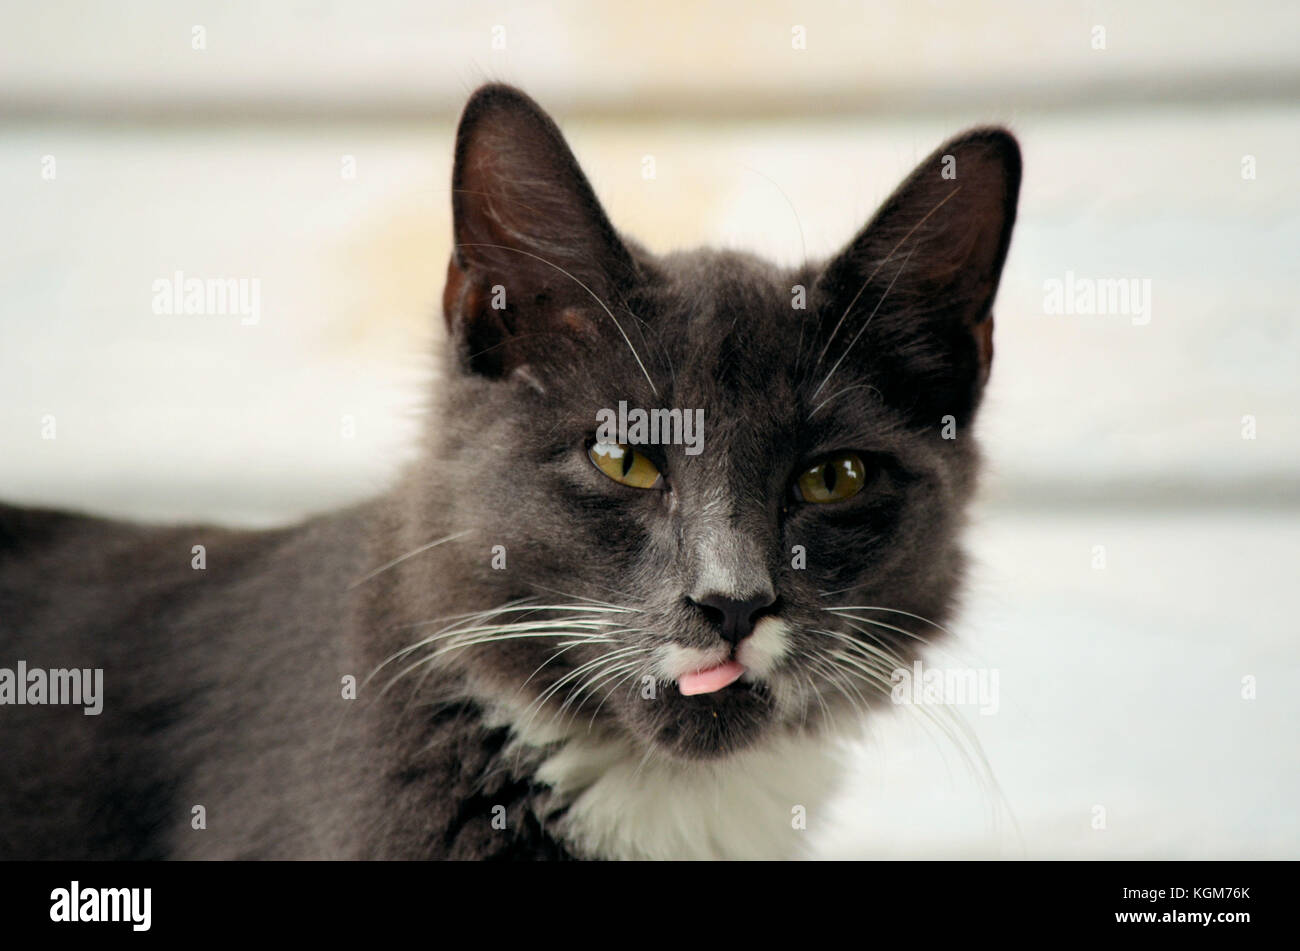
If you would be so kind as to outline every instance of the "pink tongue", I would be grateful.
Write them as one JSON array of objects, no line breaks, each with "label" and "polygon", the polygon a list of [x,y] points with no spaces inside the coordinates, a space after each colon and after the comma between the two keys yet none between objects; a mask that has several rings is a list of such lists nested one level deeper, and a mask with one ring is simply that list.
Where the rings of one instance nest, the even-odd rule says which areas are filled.
[{"label": "pink tongue", "polygon": [[681,694],[686,696],[709,693],[723,689],[741,676],[745,671],[745,667],[736,661],[728,661],[713,668],[680,676],[678,683]]}]

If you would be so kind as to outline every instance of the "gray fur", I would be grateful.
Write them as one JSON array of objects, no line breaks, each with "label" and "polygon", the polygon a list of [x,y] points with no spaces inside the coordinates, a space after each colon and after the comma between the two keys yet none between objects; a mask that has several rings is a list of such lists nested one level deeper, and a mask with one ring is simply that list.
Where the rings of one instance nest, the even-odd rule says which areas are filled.
[{"label": "gray fur", "polygon": [[[932,155],[843,253],[827,264],[783,270],[744,254],[703,250],[656,258],[614,232],[553,123],[518,90],[489,85],[470,99],[458,134],[453,196],[458,238],[443,303],[451,339],[421,461],[377,501],[276,532],[142,527],[59,513],[0,507],[0,665],[104,667],[105,710],[98,718],[60,707],[0,707],[0,857],[587,857],[562,832],[566,803],[535,776],[570,722],[641,755],[710,764],[790,735],[813,737],[854,705],[808,662],[828,628],[910,659],[914,641],[882,627],[868,638],[825,611],[832,605],[881,605],[941,624],[951,616],[963,572],[958,536],[978,463],[970,428],[988,369],[990,310],[1015,215],[1020,169],[1015,141],[1000,129],[969,132]],[[721,640],[700,579],[727,577],[737,598],[765,590],[789,631],[790,652],[768,681],[689,698],[662,682],[648,701],[641,692],[653,648],[672,643],[709,650]],[[628,405],[705,409],[704,452],[692,458],[678,445],[645,448],[667,478],[665,489],[635,490],[612,482],[586,458],[597,409]],[[456,648],[455,637],[392,658],[465,614],[524,602],[498,622],[582,616],[544,604],[618,605],[611,643],[580,643],[558,656],[555,633]],[[872,462],[869,488],[847,503],[818,507],[792,501],[788,486],[809,459],[848,448]],[[582,664],[622,645],[641,667],[576,697],[562,686],[531,722],[555,727],[538,741],[517,713]],[[364,681],[356,701],[341,698],[342,676]],[[207,570],[189,567],[193,544],[207,546]],[[942,155],[956,156],[957,180],[939,175]],[[808,289],[807,309],[791,308],[793,285]],[[506,288],[506,310],[487,304],[494,285]],[[192,829],[193,806],[205,806],[207,829]],[[806,568],[791,567],[793,546],[807,549]],[[951,415],[958,438],[942,439],[942,417]],[[505,546],[506,570],[492,566],[496,545]]]}]

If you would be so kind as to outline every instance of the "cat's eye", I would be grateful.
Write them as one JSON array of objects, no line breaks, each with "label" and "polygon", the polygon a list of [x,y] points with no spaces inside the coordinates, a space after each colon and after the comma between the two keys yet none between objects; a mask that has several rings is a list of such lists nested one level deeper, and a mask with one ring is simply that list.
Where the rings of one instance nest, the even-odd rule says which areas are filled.
[{"label": "cat's eye", "polygon": [[798,501],[820,504],[845,501],[857,495],[866,483],[867,468],[862,458],[857,453],[843,452],[829,457],[810,467],[800,474],[794,483],[793,492]]},{"label": "cat's eye", "polygon": [[588,450],[589,457],[597,469],[616,482],[638,489],[656,488],[661,484],[662,476],[658,468],[642,453],[626,444],[596,441],[591,444]]}]

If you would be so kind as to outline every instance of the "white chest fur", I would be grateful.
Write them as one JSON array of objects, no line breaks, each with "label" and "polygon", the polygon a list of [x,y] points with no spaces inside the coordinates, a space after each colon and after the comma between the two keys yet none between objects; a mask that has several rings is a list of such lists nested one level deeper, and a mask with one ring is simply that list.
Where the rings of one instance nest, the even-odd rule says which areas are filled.
[{"label": "white chest fur", "polygon": [[841,772],[833,743],[812,739],[784,739],[716,761],[680,762],[658,757],[648,759],[624,743],[574,736],[543,761],[536,775],[570,804],[561,831],[575,852],[587,857],[613,859],[777,859],[802,857],[809,852],[811,828]]}]

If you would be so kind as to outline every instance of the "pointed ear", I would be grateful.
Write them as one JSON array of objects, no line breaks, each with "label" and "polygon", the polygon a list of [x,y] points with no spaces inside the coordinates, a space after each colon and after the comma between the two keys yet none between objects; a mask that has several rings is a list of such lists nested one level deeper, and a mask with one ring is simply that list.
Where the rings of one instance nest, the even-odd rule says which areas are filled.
[{"label": "pointed ear", "polygon": [[463,112],[457,132],[452,189],[455,243],[443,299],[445,318],[468,369],[491,376],[504,375],[563,345],[590,343],[598,333],[601,303],[610,305],[636,277],[635,263],[613,229],[555,123],[533,100],[515,88],[493,83],[476,90]]},{"label": "pointed ear", "polygon": [[972,416],[990,369],[992,354],[992,307],[1015,220],[1021,173],[1020,151],[1014,137],[1002,128],[975,129],[946,143],[925,160],[892,195],[862,232],[825,269],[817,282],[825,367],[838,360],[871,361],[885,397],[916,416],[937,423],[940,416],[952,413],[960,422]]}]

